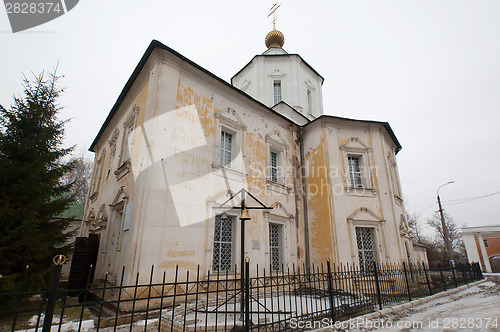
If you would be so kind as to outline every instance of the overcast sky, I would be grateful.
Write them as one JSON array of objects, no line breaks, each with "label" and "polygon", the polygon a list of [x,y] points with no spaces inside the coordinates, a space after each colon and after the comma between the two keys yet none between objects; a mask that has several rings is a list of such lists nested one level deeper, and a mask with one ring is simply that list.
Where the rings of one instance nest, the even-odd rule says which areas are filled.
[{"label": "overcast sky", "polygon": [[[278,13],[277,28],[285,34],[285,51],[299,54],[325,78],[323,89],[325,114],[358,119],[388,121],[403,147],[397,158],[407,211],[418,213],[424,220],[436,211],[436,189],[452,179],[456,182],[441,189],[440,194],[446,210],[459,225],[474,226],[500,224],[497,208],[500,203],[499,149],[500,137],[500,0],[425,0],[411,1],[395,0],[283,1]],[[273,27],[267,15],[273,1],[222,1],[214,0],[152,1],[84,0],[62,17],[24,32],[12,34],[5,10],[0,9],[0,104],[6,106],[12,104],[12,94],[21,92],[22,73],[39,72],[53,69],[59,60],[59,73],[65,75],[62,85],[68,88],[60,102],[66,107],[61,116],[73,119],[67,127],[66,145],[78,144],[78,149],[88,149],[127,80],[152,39],[157,39],[227,81],[255,55],[265,51],[264,38]],[[458,204],[463,199],[492,194],[496,195]]]}]

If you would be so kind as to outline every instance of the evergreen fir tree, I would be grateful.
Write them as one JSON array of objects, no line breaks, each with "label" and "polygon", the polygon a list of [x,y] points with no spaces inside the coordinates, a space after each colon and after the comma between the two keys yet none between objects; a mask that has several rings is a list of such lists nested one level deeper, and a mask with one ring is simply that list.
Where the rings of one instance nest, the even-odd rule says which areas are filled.
[{"label": "evergreen fir tree", "polygon": [[53,221],[53,217],[64,211],[71,198],[68,194],[71,183],[63,185],[61,178],[73,168],[72,163],[66,163],[61,160],[70,153],[73,148],[63,148],[64,126],[66,122],[56,118],[61,109],[56,102],[63,90],[57,84],[59,77],[55,73],[47,75],[43,73],[32,80],[25,78],[23,83],[24,93],[22,97],[14,97],[14,103],[9,110],[0,105],[0,273],[8,283],[1,283],[12,285],[21,280],[24,268],[29,264],[31,270],[29,281],[30,288],[47,287],[50,276],[50,269],[53,257],[58,254],[65,254],[69,246],[67,241],[71,234],[65,232],[67,221]]}]

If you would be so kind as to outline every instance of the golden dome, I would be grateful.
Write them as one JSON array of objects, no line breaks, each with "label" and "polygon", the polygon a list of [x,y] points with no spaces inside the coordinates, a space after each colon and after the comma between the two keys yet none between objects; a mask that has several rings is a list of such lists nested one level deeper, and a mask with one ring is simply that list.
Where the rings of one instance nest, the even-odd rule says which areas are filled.
[{"label": "golden dome", "polygon": [[271,48],[282,48],[284,44],[284,34],[279,31],[275,29],[272,30],[272,31],[268,33],[265,39],[265,44],[268,49]]}]

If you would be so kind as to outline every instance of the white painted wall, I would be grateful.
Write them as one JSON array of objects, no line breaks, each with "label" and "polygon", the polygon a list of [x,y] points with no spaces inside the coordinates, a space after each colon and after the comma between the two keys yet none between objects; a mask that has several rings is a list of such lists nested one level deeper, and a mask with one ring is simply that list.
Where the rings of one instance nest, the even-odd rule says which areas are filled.
[{"label": "white painted wall", "polygon": [[[232,78],[232,84],[266,105],[270,107],[274,106],[274,93],[273,84],[275,80],[281,81],[282,91],[282,100],[311,120],[318,117],[323,114],[323,108],[322,87],[323,79],[306,65],[300,56],[293,54],[282,54],[278,55],[260,55],[255,57],[245,68]],[[310,109],[308,103],[307,90],[311,90],[312,102],[312,108]]]}]

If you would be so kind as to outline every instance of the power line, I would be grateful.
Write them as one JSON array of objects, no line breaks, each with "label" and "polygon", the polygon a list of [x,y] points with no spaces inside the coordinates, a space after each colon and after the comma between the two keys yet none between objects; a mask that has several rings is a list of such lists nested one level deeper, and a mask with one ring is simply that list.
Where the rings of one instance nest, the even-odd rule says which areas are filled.
[{"label": "power line", "polygon": [[500,191],[497,192],[480,196],[472,197],[468,198],[464,198],[460,199],[452,200],[445,201],[445,203],[457,203],[466,202],[479,199],[496,195],[500,195]]},{"label": "power line", "polygon": [[414,213],[417,214],[418,214],[430,208],[435,206],[436,203],[432,203],[434,204],[430,205],[427,207],[417,212]]},{"label": "power line", "polygon": [[[500,191],[498,191],[493,193],[484,195],[466,198],[445,201],[442,203],[452,203],[446,205],[450,206],[465,203],[484,198],[497,195],[500,195]],[[414,213],[417,215],[435,206],[436,202],[427,207]]]}]

